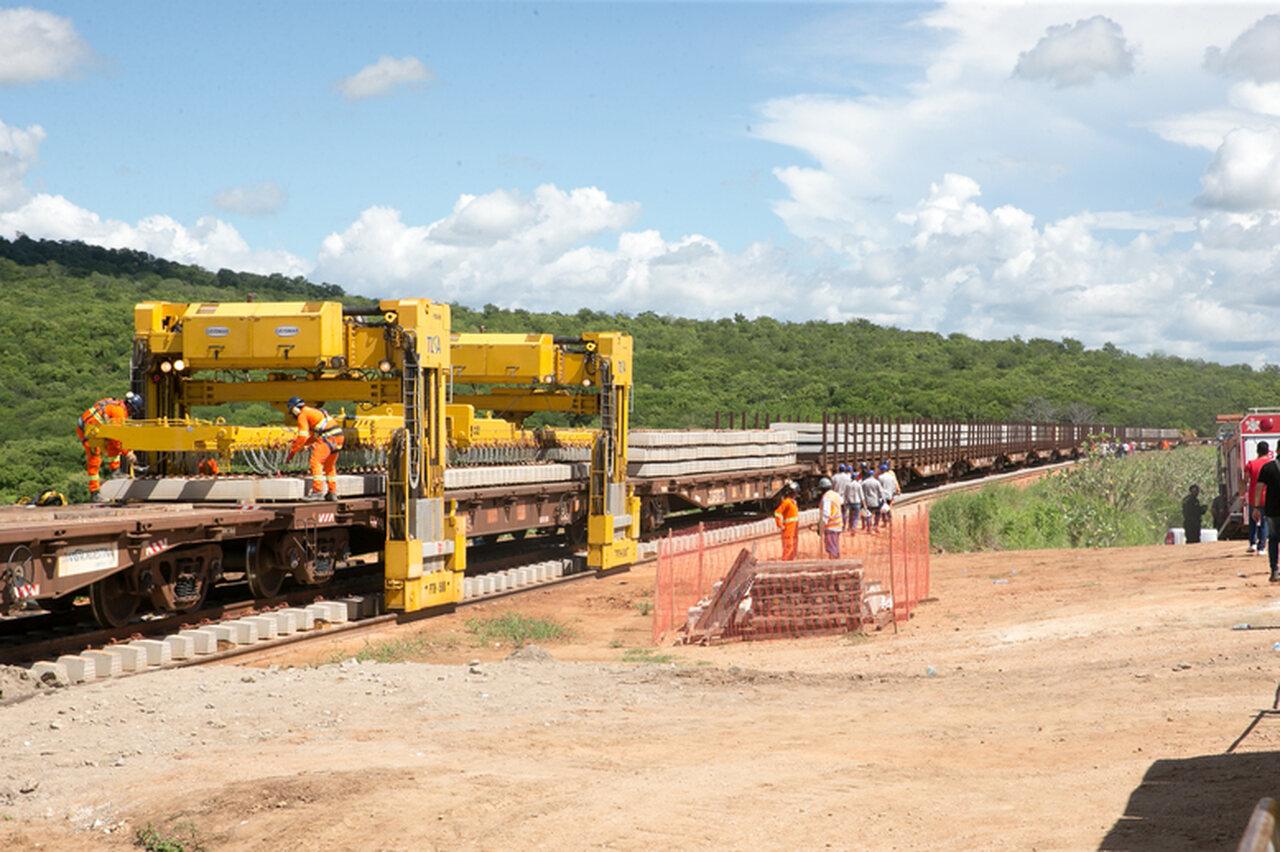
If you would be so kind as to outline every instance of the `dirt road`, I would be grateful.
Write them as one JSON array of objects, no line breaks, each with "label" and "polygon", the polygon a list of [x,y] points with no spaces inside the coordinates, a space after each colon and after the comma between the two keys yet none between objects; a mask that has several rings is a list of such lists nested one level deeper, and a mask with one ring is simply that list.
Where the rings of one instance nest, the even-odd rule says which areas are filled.
[{"label": "dirt road", "polygon": [[[656,650],[658,662],[622,662],[644,657],[651,572],[585,581],[362,637],[306,644],[243,664],[179,670],[48,694],[0,710],[0,848],[128,849],[139,826],[214,849],[419,849],[437,847],[778,848],[1147,849],[1232,848],[1255,800],[1280,789],[1280,718],[1264,720],[1232,755],[1225,751],[1276,693],[1279,631],[1231,631],[1240,622],[1280,625],[1280,590],[1266,584],[1265,560],[1227,543],[1196,546],[935,557],[933,595],[900,634]],[[554,618],[575,631],[573,639],[545,644],[554,662],[501,662],[511,648],[477,645],[465,622],[506,612]],[[360,651],[424,662],[324,664]]]}]

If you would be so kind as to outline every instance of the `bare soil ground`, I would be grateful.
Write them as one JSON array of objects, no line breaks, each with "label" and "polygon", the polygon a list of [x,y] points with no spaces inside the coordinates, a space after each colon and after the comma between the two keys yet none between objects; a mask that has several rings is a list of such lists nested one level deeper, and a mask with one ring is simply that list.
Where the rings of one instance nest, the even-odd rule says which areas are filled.
[{"label": "bare soil ground", "polygon": [[[1258,797],[1280,793],[1280,717],[1264,718],[1232,754],[1226,751],[1276,693],[1279,630],[1232,631],[1237,622],[1280,626],[1280,590],[1267,584],[1265,558],[1246,556],[1241,543],[1099,551],[1048,551],[935,557],[933,595],[900,634],[652,650],[659,662],[622,662],[646,655],[651,567],[467,608],[454,615],[286,648],[242,663],[178,670],[55,692],[0,709],[0,848],[124,849],[144,825],[207,849],[639,848],[1036,849],[1231,849]],[[546,644],[551,662],[503,662],[511,647],[477,646],[465,623],[510,612],[555,619],[575,631],[571,639]],[[363,649],[411,662],[332,664]]]}]

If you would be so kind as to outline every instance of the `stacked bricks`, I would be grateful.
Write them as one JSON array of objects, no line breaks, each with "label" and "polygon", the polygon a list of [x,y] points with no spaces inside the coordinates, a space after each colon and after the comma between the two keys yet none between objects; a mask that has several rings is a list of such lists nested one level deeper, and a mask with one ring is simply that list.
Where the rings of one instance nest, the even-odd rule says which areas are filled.
[{"label": "stacked bricks", "polygon": [[785,562],[758,562],[748,550],[742,549],[724,576],[713,583],[710,594],[689,610],[683,638],[684,642],[705,644],[736,638],[767,639],[850,631],[861,627],[863,606],[863,573],[861,560],[812,560]]},{"label": "stacked bricks", "polygon": [[849,632],[860,627],[862,606],[862,571],[852,567],[833,567],[829,569],[777,573],[762,571],[756,574],[750,590],[750,618],[742,620],[736,625],[743,638],[776,638]]}]

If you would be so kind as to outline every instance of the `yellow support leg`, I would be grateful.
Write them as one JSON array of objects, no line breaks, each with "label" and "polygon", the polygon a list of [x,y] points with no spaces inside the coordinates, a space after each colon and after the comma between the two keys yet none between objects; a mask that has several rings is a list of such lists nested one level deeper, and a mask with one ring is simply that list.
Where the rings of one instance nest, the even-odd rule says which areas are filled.
[{"label": "yellow support leg", "polygon": [[[588,567],[600,573],[627,567],[637,560],[637,546],[635,538],[629,536],[617,537],[613,516],[606,514],[588,517]],[[636,522],[633,515],[633,527]]]},{"label": "yellow support leg", "polygon": [[388,609],[412,612],[424,607],[423,568],[422,542],[416,540],[386,541],[384,553],[384,584],[385,604]]}]

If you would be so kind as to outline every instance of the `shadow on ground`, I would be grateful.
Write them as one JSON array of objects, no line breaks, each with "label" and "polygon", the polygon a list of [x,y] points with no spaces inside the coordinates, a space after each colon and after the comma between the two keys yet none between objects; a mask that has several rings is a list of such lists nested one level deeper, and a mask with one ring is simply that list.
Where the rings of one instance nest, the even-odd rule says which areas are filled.
[{"label": "shadow on ground", "polygon": [[1258,799],[1280,793],[1280,751],[1265,751],[1221,754],[1157,761],[1150,766],[1138,787],[1131,793],[1124,813],[1115,823],[1099,847],[1103,850],[1132,850],[1136,852],[1190,849],[1235,849]]}]

